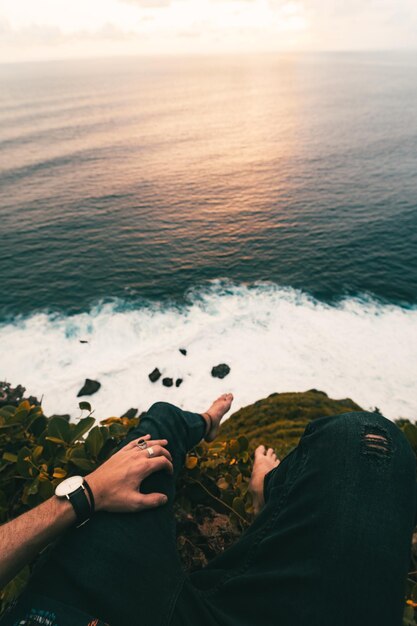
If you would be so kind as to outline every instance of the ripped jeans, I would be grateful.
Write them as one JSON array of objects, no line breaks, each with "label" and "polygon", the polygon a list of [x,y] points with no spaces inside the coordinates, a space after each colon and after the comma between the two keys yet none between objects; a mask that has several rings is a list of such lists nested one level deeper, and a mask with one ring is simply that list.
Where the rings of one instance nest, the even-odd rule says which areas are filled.
[{"label": "ripped jeans", "polygon": [[[135,514],[98,513],[88,525],[70,531],[53,552],[48,561],[33,578],[30,588],[93,615],[97,615],[113,626],[370,626],[401,626],[404,601],[404,587],[409,561],[411,537],[416,517],[416,461],[410,445],[398,427],[380,415],[364,412],[353,412],[318,419],[308,425],[297,447],[264,478],[265,506],[251,526],[235,544],[201,570],[188,575],[182,570],[176,550],[173,506],[174,479],[166,474],[154,474],[143,483],[145,491],[164,491],[171,501],[167,506]],[[185,455],[203,436],[204,424],[200,414],[186,412],[166,403],[155,403],[128,439],[149,433],[155,438],[167,437],[177,476],[182,466]]]}]

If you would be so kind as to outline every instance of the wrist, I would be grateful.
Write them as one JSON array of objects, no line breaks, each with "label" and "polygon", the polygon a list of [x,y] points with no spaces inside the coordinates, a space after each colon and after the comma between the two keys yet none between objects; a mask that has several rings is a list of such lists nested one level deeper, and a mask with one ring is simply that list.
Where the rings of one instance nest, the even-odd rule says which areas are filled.
[{"label": "wrist", "polygon": [[73,507],[70,501],[66,498],[62,498],[55,495],[54,494],[53,498],[55,510],[55,514],[57,518],[69,521],[76,521],[76,515]]},{"label": "wrist", "polygon": [[[94,499],[95,511],[99,511],[104,509],[104,495],[103,490],[101,487],[100,480],[95,471],[90,474],[84,477],[88,483],[93,494]],[[86,494],[89,500],[90,506],[92,505],[90,493],[86,489]]]},{"label": "wrist", "polygon": [[77,520],[77,528],[89,521],[94,513],[94,496],[91,487],[81,475],[75,475],[67,478],[58,484],[55,489],[55,495],[62,500],[68,500],[73,507]]}]

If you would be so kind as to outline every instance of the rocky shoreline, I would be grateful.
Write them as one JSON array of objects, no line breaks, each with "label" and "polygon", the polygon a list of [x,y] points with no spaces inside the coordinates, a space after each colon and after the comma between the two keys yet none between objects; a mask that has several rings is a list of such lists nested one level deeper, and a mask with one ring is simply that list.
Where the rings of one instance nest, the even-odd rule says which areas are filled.
[{"label": "rocky shoreline", "polygon": [[[16,406],[24,399],[26,399],[32,404],[40,405],[42,401],[33,396],[24,398],[25,388],[20,384],[13,388],[9,382],[0,382],[0,407],[7,405]],[[178,388],[184,383],[184,379],[180,377],[174,377],[167,372],[163,374],[164,368],[154,367],[152,371],[148,373],[148,378],[152,384],[160,382],[164,387],[169,388],[173,387]],[[86,378],[75,397],[80,398],[95,395],[102,387],[102,383],[97,380]],[[222,379],[229,375],[231,368],[229,364],[222,363],[213,366],[208,374],[213,378]],[[188,353],[187,348],[179,348],[178,350],[185,358]],[[80,343],[89,343],[84,340],[80,340]]]}]

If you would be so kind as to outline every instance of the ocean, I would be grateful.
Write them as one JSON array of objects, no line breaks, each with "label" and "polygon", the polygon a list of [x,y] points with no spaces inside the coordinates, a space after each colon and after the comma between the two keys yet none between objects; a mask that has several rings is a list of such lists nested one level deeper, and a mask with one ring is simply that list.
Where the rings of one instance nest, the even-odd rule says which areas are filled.
[{"label": "ocean", "polygon": [[[333,397],[350,397],[367,409],[379,408],[389,418],[417,416],[417,53],[397,52],[109,59],[0,65],[0,348],[0,380],[23,384],[29,392],[42,398],[45,413],[79,415],[77,393],[86,377],[101,381],[101,390],[90,399],[98,418],[118,414],[133,406],[143,411],[155,400],[166,400],[194,410],[206,410],[209,400],[226,391],[234,392],[236,409],[274,392],[322,389]],[[164,376],[183,379],[181,386],[168,388],[147,378],[156,366]],[[211,377],[211,367],[226,362],[232,371],[222,380]]]}]

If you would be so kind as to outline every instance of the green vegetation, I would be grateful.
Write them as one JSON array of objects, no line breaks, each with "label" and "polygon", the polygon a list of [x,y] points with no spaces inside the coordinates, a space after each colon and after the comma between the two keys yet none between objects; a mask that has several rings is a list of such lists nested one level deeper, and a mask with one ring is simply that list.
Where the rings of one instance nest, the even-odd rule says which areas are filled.
[{"label": "green vegetation", "polygon": [[[307,423],[317,417],[361,409],[351,399],[332,400],[323,392],[312,390],[305,393],[290,393],[274,394],[234,413],[221,428],[220,437],[212,444],[201,443],[187,457],[186,466],[179,482],[176,503],[176,511],[178,526],[178,547],[185,566],[189,569],[200,567],[234,541],[254,517],[248,486],[252,464],[252,451],[261,442],[274,447],[281,458],[296,445]],[[111,417],[97,424],[88,402],[80,402],[80,419],[72,424],[63,416],[45,417],[41,407],[26,400],[15,406],[0,407],[0,523],[7,521],[50,497],[59,481],[72,474],[87,474],[109,457],[131,428],[137,425],[140,418]],[[417,588],[412,574],[407,583],[404,626],[416,626]],[[15,579],[0,592],[0,610],[21,591],[29,575],[29,568],[25,568]],[[398,424],[404,431],[417,455],[417,428],[406,420],[398,420]],[[417,571],[417,564],[412,561],[412,569]]]},{"label": "green vegetation", "polygon": [[220,432],[220,438],[234,437],[236,433],[243,434],[249,439],[251,450],[258,445],[267,442],[269,446],[274,447],[280,459],[296,446],[307,424],[317,418],[352,411],[363,410],[350,399],[336,400],[331,399],[323,392],[312,389],[304,393],[274,393],[267,397],[237,411],[223,425]]}]

